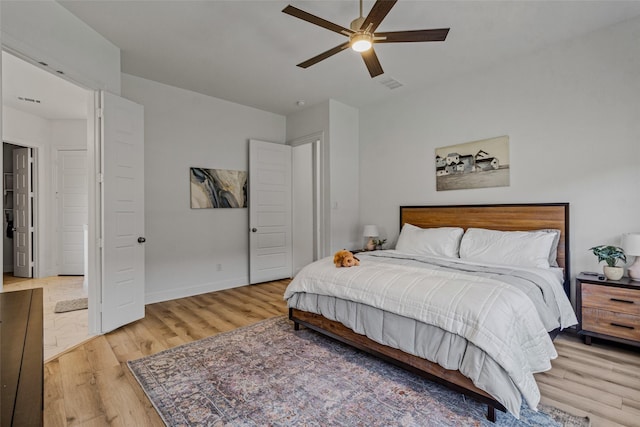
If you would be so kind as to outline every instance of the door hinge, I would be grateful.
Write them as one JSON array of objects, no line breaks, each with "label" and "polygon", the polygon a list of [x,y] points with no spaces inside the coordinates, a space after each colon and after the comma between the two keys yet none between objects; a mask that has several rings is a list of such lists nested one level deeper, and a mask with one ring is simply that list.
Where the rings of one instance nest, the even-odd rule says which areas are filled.
[{"label": "door hinge", "polygon": [[104,177],[102,173],[98,173],[97,176],[97,182],[99,183],[103,183],[103,181]]},{"label": "door hinge", "polygon": [[97,113],[97,117],[100,119],[104,118],[103,117],[103,109],[101,108],[97,108],[96,113]]},{"label": "door hinge", "polygon": [[102,238],[98,238],[97,242],[98,246],[98,248],[103,248],[103,240]]}]

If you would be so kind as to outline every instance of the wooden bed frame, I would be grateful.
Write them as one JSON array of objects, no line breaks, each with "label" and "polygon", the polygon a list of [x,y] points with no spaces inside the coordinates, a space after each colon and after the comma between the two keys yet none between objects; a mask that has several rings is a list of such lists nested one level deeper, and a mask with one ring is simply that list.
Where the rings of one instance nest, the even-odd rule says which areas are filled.
[{"label": "wooden bed frame", "polygon": [[[400,230],[405,222],[423,228],[454,226],[466,229],[470,227],[507,231],[547,229],[559,229],[561,233],[558,249],[558,265],[564,269],[565,277],[564,287],[566,294],[570,295],[569,252],[569,203],[550,203],[546,204],[457,205],[439,206],[400,206]],[[295,331],[302,325],[369,353],[410,371],[451,388],[488,405],[487,419],[495,423],[497,409],[505,412],[506,408],[486,392],[476,387],[471,380],[456,370],[448,370],[433,362],[378,343],[362,335],[356,333],[339,322],[330,320],[320,315],[296,309],[289,309],[289,317],[294,323]]]}]

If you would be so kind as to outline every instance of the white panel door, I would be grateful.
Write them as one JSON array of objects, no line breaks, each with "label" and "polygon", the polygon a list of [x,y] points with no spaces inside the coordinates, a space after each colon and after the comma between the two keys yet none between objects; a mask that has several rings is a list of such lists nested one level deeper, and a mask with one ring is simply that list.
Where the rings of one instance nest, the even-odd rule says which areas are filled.
[{"label": "white panel door", "polygon": [[13,150],[14,196],[14,231],[13,235],[14,255],[14,276],[29,278],[33,277],[33,197],[32,180],[33,160],[30,148],[18,148]]},{"label": "white panel door", "polygon": [[106,332],[144,317],[144,285],[145,281],[144,260],[144,116],[143,107],[133,102],[106,92],[101,92],[102,109],[101,142],[103,169],[102,199],[103,203],[102,300],[102,331]]},{"label": "white panel door", "polygon": [[292,273],[291,169],[291,147],[287,145],[250,140],[249,175],[249,212],[250,280],[251,284],[291,277]]},{"label": "white panel door", "polygon": [[60,258],[59,275],[84,275],[84,255],[85,251],[84,242],[84,228],[88,220],[88,197],[87,154],[86,150],[58,151],[58,187],[57,191],[58,205]]}]

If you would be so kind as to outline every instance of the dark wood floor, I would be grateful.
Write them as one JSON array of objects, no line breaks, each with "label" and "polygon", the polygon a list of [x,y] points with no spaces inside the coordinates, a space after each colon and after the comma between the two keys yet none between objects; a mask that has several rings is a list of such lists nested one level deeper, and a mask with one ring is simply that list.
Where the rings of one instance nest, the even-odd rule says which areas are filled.
[{"label": "dark wood floor", "polygon": [[[97,337],[65,353],[45,364],[45,426],[162,426],[163,423],[126,366],[126,361],[134,359],[198,339],[251,324],[264,319],[286,314],[286,305],[282,297],[288,281],[276,281],[148,305],[145,318],[103,336]],[[543,402],[577,414],[590,414],[593,426],[640,426],[640,352],[621,349],[597,343],[590,347],[583,344],[576,338],[561,336],[555,341],[560,357],[554,362],[552,371],[536,375],[543,397]]]}]

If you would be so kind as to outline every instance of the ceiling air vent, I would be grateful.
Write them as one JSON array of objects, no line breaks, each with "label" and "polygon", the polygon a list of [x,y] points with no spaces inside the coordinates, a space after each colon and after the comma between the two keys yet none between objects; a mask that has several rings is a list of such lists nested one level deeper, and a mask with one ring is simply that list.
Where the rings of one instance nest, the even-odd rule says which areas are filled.
[{"label": "ceiling air vent", "polygon": [[392,90],[403,86],[403,84],[396,80],[391,77],[384,77],[380,79],[379,78],[380,85],[381,84]]},{"label": "ceiling air vent", "polygon": [[19,96],[18,99],[25,102],[28,102],[40,104],[42,102],[38,99],[22,97]]}]

